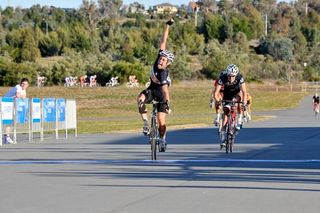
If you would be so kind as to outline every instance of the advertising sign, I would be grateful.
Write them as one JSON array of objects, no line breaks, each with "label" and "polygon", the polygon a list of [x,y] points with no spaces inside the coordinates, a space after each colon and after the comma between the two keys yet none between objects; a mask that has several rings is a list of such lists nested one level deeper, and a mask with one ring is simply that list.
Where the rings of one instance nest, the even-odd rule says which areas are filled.
[{"label": "advertising sign", "polygon": [[58,99],[57,102],[58,117],[58,121],[61,122],[65,121],[65,120],[66,104],[65,99]]},{"label": "advertising sign", "polygon": [[32,118],[33,123],[39,123],[41,120],[41,99],[39,98],[33,98],[32,101]]},{"label": "advertising sign", "polygon": [[29,113],[29,99],[25,98],[17,98],[16,101],[16,122],[22,124],[27,123],[29,118],[28,111]]},{"label": "advertising sign", "polygon": [[55,99],[53,98],[44,98],[43,101],[43,111],[44,121],[47,122],[55,122],[56,120],[56,108]]},{"label": "advertising sign", "polygon": [[13,124],[13,117],[14,103],[14,99],[11,97],[2,97],[1,108],[3,124],[7,124],[8,125]]}]

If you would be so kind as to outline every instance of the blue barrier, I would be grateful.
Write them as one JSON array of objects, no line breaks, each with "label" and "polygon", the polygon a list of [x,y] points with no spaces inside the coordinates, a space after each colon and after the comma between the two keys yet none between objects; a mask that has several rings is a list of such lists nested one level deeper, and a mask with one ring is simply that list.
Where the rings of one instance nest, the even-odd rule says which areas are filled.
[{"label": "blue barrier", "polygon": [[[0,130],[1,134],[4,134],[4,130],[10,129],[10,134],[13,129],[13,140],[16,141],[16,135],[22,133],[29,133],[29,141],[33,141],[33,133],[37,132],[40,133],[40,140],[43,141],[45,132],[55,131],[57,140],[59,136],[59,130],[65,130],[65,137],[67,139],[68,129],[75,129],[75,136],[77,136],[76,104],[75,100],[68,100],[61,98],[42,98],[44,99],[36,98],[29,99],[25,98],[0,97],[0,106],[1,110],[0,123]],[[0,146],[3,144],[1,139]]]}]

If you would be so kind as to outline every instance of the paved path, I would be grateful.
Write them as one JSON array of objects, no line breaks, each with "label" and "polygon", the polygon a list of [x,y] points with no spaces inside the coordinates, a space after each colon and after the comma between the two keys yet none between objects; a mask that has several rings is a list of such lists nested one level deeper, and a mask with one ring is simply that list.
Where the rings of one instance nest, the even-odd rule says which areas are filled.
[{"label": "paved path", "polygon": [[150,148],[146,143],[146,138],[138,134],[116,134],[84,135],[66,140],[48,140],[44,143],[20,143],[16,145],[7,145],[0,148],[0,182],[1,186],[0,197],[0,213],[7,213],[141,213],[145,212],[158,213],[228,212],[247,213],[253,212],[310,213],[318,212],[320,208],[320,141],[320,120],[315,118],[311,112],[305,110],[310,108],[310,97],[306,97],[297,109],[286,111],[277,111],[270,113],[278,116],[274,119],[266,121],[249,123],[238,135],[234,153],[228,155],[219,149],[216,128],[201,128],[170,131],[168,135],[169,145],[167,153],[159,153],[159,161],[150,162]]}]

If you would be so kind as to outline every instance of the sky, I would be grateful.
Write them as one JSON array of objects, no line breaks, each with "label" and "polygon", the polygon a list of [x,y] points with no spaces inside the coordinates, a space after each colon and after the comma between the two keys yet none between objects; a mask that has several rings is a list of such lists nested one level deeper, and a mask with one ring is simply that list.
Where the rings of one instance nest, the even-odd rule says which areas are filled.
[{"label": "sky", "polygon": [[[43,6],[45,5],[58,7],[67,8],[79,8],[82,3],[82,0],[0,0],[0,5],[3,9],[4,8],[8,6],[27,8],[30,8],[32,5],[39,4]],[[163,3],[171,3],[172,5],[173,0],[123,0],[124,5],[125,4],[129,4],[134,2],[138,2],[145,5],[146,8],[150,8],[148,7]],[[175,0],[173,5],[181,5],[183,4],[188,5],[188,4],[190,0]],[[283,1],[291,1],[289,0],[280,0]]]}]

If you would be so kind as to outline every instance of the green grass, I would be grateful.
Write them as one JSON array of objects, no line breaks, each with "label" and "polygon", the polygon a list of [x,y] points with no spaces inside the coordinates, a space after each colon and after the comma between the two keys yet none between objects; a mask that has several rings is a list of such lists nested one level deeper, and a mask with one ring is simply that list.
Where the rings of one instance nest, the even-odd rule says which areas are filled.
[{"label": "green grass", "polygon": [[[36,87],[29,87],[27,93],[28,97],[48,97],[76,99],[77,103],[78,129],[78,133],[98,133],[120,131],[140,131],[141,125],[140,116],[137,111],[136,98],[139,93],[143,88],[127,88],[123,86],[112,88],[101,87],[95,88],[82,88],[46,87],[39,89]],[[209,109],[208,103],[212,87],[212,81],[199,81],[195,82],[190,82],[176,83],[170,88],[172,113],[167,117],[167,121],[169,128],[182,128],[186,126],[206,126],[211,125],[214,115],[214,110]],[[306,94],[299,92],[277,92],[259,88],[260,87],[248,85],[251,94],[253,98],[253,111],[262,111],[280,109],[286,109],[295,107]],[[3,86],[0,90],[0,94],[4,94],[9,88]]]}]

